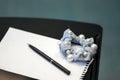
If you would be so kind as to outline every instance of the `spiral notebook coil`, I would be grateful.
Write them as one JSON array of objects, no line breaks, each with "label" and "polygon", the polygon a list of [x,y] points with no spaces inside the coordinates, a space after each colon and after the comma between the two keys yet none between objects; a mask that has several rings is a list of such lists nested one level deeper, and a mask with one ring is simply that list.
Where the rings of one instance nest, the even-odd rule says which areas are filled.
[{"label": "spiral notebook coil", "polygon": [[93,61],[94,59],[92,57],[91,61],[87,62],[86,67],[84,69],[80,78],[80,80],[84,80],[83,79],[90,65]]}]

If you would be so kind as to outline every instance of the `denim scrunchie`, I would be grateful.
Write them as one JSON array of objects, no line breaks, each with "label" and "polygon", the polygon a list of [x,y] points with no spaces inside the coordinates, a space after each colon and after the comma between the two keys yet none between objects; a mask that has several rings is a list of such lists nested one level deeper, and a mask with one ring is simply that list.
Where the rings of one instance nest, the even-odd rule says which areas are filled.
[{"label": "denim scrunchie", "polygon": [[89,38],[85,39],[85,36],[82,34],[81,34],[78,36],[77,36],[69,29],[68,29],[64,31],[63,36],[61,39],[61,42],[59,44],[60,51],[64,54],[68,61],[90,61],[93,57],[95,54],[97,50],[97,46],[94,42],[94,38],[90,37],[92,38]]}]

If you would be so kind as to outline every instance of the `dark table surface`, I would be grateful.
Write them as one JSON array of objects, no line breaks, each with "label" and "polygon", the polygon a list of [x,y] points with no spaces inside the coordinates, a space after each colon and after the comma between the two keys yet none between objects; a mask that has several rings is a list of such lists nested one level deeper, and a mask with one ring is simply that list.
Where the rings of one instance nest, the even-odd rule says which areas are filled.
[{"label": "dark table surface", "polygon": [[[89,80],[98,80],[99,63],[101,47],[102,33],[102,29],[99,25],[95,24],[80,22],[69,21],[59,20],[47,19],[43,19],[27,18],[0,18],[0,42],[1,40],[5,34],[8,28],[10,27],[14,27],[20,29],[21,29],[35,33],[51,37],[59,39],[61,38],[65,29],[69,28],[77,35],[81,34],[85,34],[85,36],[89,38],[89,37],[93,37],[95,38],[95,42],[98,46],[98,50],[96,56],[95,54],[95,59],[91,66],[90,67],[84,79],[85,80],[87,80],[89,77]],[[0,73],[0,75],[4,74],[5,72],[6,71],[1,70]],[[7,76],[8,74],[8,72],[6,72]],[[10,79],[6,79],[4,80],[8,80]],[[22,78],[21,80],[23,80]],[[25,80],[27,80],[26,78]],[[1,79],[1,76],[0,77]]]}]

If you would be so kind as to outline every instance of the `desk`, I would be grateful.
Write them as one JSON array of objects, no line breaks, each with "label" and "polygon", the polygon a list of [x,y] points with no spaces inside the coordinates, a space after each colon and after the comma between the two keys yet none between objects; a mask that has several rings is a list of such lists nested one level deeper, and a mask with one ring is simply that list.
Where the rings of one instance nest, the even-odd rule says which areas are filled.
[{"label": "desk", "polygon": [[0,80],[35,80],[31,78],[25,76],[19,75],[12,73],[2,70],[0,70]]},{"label": "desk", "polygon": [[[13,27],[20,29],[21,29],[31,32],[47,36],[59,39],[62,37],[64,30],[67,30],[65,29],[69,28],[77,35],[82,34],[80,33],[85,34],[86,37],[91,37],[91,36],[95,38],[95,42],[98,46],[98,50],[96,56],[95,54],[95,59],[89,68],[87,73],[85,77],[84,76],[84,80],[98,80],[99,63],[100,55],[101,46],[102,34],[102,29],[99,25],[95,24],[81,22],[69,21],[61,20],[45,19],[29,18],[0,18],[0,42],[1,40],[5,34],[7,30],[10,26]],[[3,73],[5,73],[4,70]]]}]

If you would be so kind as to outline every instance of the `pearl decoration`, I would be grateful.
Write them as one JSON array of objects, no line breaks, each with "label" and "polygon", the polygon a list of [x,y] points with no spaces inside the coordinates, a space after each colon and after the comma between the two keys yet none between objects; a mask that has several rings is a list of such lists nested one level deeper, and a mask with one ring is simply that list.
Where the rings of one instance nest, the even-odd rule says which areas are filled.
[{"label": "pearl decoration", "polygon": [[83,57],[87,57],[88,53],[89,52],[85,52],[81,55],[83,55]]},{"label": "pearl decoration", "polygon": [[87,42],[90,44],[93,44],[94,40],[93,38],[87,38],[86,41]]},{"label": "pearl decoration", "polygon": [[79,37],[81,39],[85,39],[85,36],[82,34],[80,34]]},{"label": "pearl decoration", "polygon": [[70,45],[70,42],[68,41],[64,41],[64,45]]},{"label": "pearl decoration", "polygon": [[91,39],[87,38],[89,39],[86,39],[87,42],[91,42]]},{"label": "pearl decoration", "polygon": [[66,50],[66,54],[68,55],[72,53],[71,52],[70,50]]},{"label": "pearl decoration", "polygon": [[68,34],[72,35],[73,33],[73,32],[69,30],[68,33]]},{"label": "pearl decoration", "polygon": [[74,58],[72,54],[68,54],[70,55],[67,55],[67,61],[71,62],[75,59]]},{"label": "pearl decoration", "polygon": [[92,49],[96,51],[98,47],[96,44],[92,44],[91,47]]}]

